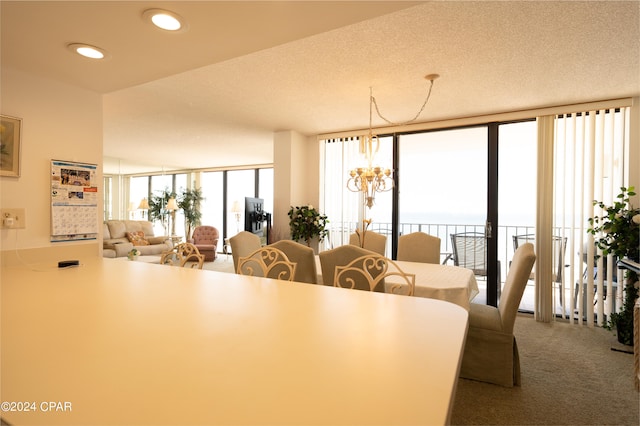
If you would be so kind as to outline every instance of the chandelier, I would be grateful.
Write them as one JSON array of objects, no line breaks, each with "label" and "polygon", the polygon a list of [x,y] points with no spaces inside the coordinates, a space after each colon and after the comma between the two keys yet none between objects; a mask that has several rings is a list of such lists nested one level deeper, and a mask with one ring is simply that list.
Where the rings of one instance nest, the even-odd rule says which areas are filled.
[{"label": "chandelier", "polygon": [[370,210],[375,202],[375,197],[376,193],[386,192],[392,189],[394,185],[394,181],[392,175],[392,169],[374,165],[375,156],[379,149],[380,144],[377,136],[373,134],[372,123],[374,105],[377,114],[380,118],[389,124],[395,126],[407,124],[416,120],[420,115],[424,109],[430,97],[434,80],[438,78],[439,74],[429,74],[424,78],[430,82],[424,103],[416,115],[408,121],[398,123],[390,121],[381,114],[371,87],[370,88],[370,103],[369,126],[368,134],[360,138],[360,153],[364,155],[366,162],[365,167],[357,167],[349,171],[349,177],[347,181],[347,189],[353,192],[362,192],[365,204]]}]

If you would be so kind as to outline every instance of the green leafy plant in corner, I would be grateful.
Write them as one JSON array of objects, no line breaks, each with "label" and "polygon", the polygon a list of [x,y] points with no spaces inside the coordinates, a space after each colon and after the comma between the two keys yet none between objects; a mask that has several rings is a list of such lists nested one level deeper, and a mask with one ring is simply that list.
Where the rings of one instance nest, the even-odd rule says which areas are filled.
[{"label": "green leafy plant in corner", "polygon": [[318,237],[319,241],[323,241],[328,233],[326,226],[329,221],[326,215],[321,214],[311,205],[301,206],[291,207],[288,213],[290,219],[289,226],[290,224],[291,237],[293,241],[304,240],[309,247],[310,242],[314,237]]},{"label": "green leafy plant in corner", "polygon": [[[634,187],[630,186],[629,188],[621,187],[621,191],[613,205],[606,205],[600,201],[594,201],[594,205],[602,209],[603,214],[589,219],[590,228],[586,231],[595,236],[595,242],[605,256],[611,254],[619,259],[626,258],[636,261],[640,259],[640,209],[632,206],[630,202],[630,197],[635,196]],[[605,326],[609,329],[616,328],[618,335],[618,339],[621,343],[633,344],[633,308],[638,295],[637,281],[638,277],[634,271],[626,271],[625,276],[626,280],[624,287],[625,299],[622,309],[618,312],[612,313]]]}]

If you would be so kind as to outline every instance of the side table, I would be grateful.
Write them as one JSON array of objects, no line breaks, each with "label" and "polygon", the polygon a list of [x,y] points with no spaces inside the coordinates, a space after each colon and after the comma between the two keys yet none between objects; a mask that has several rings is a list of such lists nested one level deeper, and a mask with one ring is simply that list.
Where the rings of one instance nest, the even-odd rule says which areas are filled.
[{"label": "side table", "polygon": [[231,246],[229,242],[229,238],[225,238],[224,240],[223,249],[223,253],[225,256],[225,260],[228,261],[229,256],[231,253]]}]

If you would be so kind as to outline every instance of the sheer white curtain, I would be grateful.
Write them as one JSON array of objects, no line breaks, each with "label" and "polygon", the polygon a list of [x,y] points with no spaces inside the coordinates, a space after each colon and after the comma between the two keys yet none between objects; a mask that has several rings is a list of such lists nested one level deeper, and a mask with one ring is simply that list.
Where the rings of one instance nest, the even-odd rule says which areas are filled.
[{"label": "sheer white curtain", "polygon": [[347,190],[346,186],[349,170],[359,163],[362,156],[359,151],[360,137],[345,137],[347,138],[326,139],[321,141],[322,147],[323,174],[320,185],[323,190],[321,197],[323,204],[321,208],[328,217],[330,230],[329,239],[325,241],[325,248],[328,249],[348,243],[349,236],[359,223],[362,208],[361,195]]},{"label": "sheer white curtain", "polygon": [[[536,266],[536,315],[538,320],[547,321],[557,315],[582,323],[602,325],[610,312],[620,309],[622,292],[617,292],[617,300],[613,297],[614,292],[616,268],[607,268],[607,274],[594,272],[603,271],[604,259],[596,249],[593,236],[587,233],[589,226],[588,219],[601,213],[592,201],[597,200],[609,205],[613,203],[622,186],[628,186],[628,172],[625,168],[628,139],[629,110],[626,106],[615,109],[601,109],[539,118],[539,147],[546,155],[539,159],[538,170],[538,196],[537,247],[538,259]],[[551,235],[566,238],[567,244],[562,263],[562,281],[556,292],[551,284],[552,279],[551,262],[545,253],[551,253]],[[553,206],[551,220],[544,218],[549,212],[550,202]],[[607,264],[614,264],[610,257]],[[621,282],[621,277],[617,277],[617,282]]]}]

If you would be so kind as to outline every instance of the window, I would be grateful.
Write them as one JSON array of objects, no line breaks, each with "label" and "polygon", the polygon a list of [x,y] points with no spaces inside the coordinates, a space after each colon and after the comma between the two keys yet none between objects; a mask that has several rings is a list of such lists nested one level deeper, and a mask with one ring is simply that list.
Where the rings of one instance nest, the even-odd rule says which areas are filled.
[{"label": "window", "polygon": [[[130,203],[137,209],[141,201],[145,198],[149,199],[149,176],[135,176],[130,178],[129,185],[129,197]],[[148,219],[148,210],[137,210],[134,219]]]},{"label": "window", "polygon": [[113,211],[112,213],[113,204],[112,199],[113,201],[113,177],[104,175],[103,179],[104,195],[103,203],[104,203],[103,209],[104,208],[103,220],[109,220],[113,218]]},{"label": "window", "polygon": [[201,211],[202,215],[201,222],[204,225],[213,226],[219,229],[219,232],[222,233],[223,214],[223,196],[224,190],[223,179],[224,171],[216,171],[214,172],[203,172],[200,177],[200,184],[204,199],[201,205]]},{"label": "window", "polygon": [[[532,227],[535,222],[535,145],[535,121],[529,120],[515,123],[504,123],[419,132],[403,133],[380,138],[381,144],[375,164],[387,167],[393,164],[394,138],[397,154],[395,175],[396,183],[395,193],[391,191],[376,194],[374,206],[370,209],[356,199],[362,195],[352,193],[345,188],[349,169],[358,166],[364,159],[358,152],[358,139],[325,140],[324,210],[329,217],[334,245],[346,244],[348,235],[359,225],[362,219],[372,219],[370,230],[387,235],[387,255],[392,258],[398,235],[419,231],[441,238],[441,261],[453,260],[451,235],[464,232],[491,233],[492,239],[487,241],[487,260],[491,265],[479,279],[480,288],[485,286],[479,301],[487,294],[487,303],[496,303],[502,281],[506,277],[513,250],[512,236],[518,228]],[[493,231],[484,227],[490,217],[495,217]],[[489,205],[488,200],[497,198],[499,203]],[[534,206],[524,214],[519,209]],[[492,174],[504,179],[490,180]],[[502,223],[502,210],[506,216]],[[397,215],[397,224],[392,218]]]},{"label": "window", "polygon": [[[128,197],[126,218],[143,219],[148,218],[147,213],[137,209],[142,198],[161,195],[165,190],[179,195],[186,189],[196,185],[201,189],[204,199],[201,205],[202,224],[217,227],[221,234],[221,239],[229,237],[244,229],[244,196],[258,196],[265,200],[265,211],[273,213],[273,167],[259,169],[226,170],[138,176],[119,176],[119,181],[127,185],[126,195],[122,198]],[[105,219],[114,217],[111,211],[113,207],[112,194],[114,190],[107,191],[107,183],[113,181],[111,177],[105,176]],[[176,235],[184,237],[185,229],[184,216],[181,210],[175,212],[175,229]],[[169,224],[156,221],[154,225],[155,235],[169,235],[171,231]],[[240,221],[236,221],[236,213],[232,210],[236,200],[239,207],[238,216]]]}]

